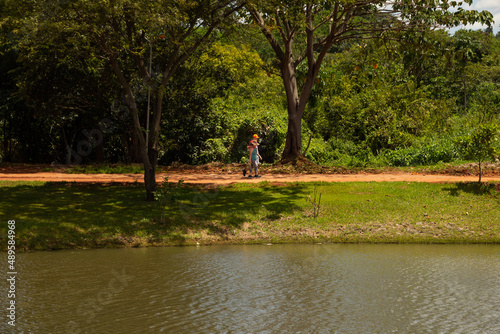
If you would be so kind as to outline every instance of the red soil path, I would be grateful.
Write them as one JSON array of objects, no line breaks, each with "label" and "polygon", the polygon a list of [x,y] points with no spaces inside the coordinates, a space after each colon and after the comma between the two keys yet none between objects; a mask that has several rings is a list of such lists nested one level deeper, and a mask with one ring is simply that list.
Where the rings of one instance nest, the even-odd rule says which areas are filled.
[{"label": "red soil path", "polygon": [[[233,169],[225,172],[219,170],[201,171],[171,171],[157,174],[157,181],[161,182],[164,176],[168,176],[171,183],[183,179],[185,183],[202,184],[227,184],[244,182],[253,183],[268,181],[273,183],[294,182],[316,182],[320,181],[329,182],[393,182],[397,181],[438,183],[453,182],[469,182],[478,180],[478,176],[469,175],[428,174],[393,171],[389,172],[375,173],[364,172],[345,174],[273,174],[263,172],[261,178],[248,178]],[[52,171],[47,171],[51,166],[31,165],[20,165],[16,166],[6,166],[0,167],[0,181],[30,181],[65,182],[106,183],[144,183],[144,176],[140,174],[70,174],[56,168]],[[483,182],[494,181],[500,181],[500,173],[489,173],[482,178]]]}]

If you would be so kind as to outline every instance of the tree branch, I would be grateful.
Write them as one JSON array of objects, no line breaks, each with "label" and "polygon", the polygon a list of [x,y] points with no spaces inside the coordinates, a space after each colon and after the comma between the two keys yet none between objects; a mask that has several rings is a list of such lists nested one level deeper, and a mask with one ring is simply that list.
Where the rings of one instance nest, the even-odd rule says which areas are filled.
[{"label": "tree branch", "polygon": [[275,9],[274,16],[275,14],[276,25],[284,42],[284,43],[288,43],[289,37],[289,27],[285,26],[286,32],[286,34],[285,34],[282,23],[280,18],[278,9]]},{"label": "tree branch", "polygon": [[260,13],[256,10],[254,9],[250,9],[250,13],[252,17],[257,24],[261,29],[266,38],[275,52],[279,60],[281,61],[283,60],[285,55],[279,44],[269,28],[266,24]]}]

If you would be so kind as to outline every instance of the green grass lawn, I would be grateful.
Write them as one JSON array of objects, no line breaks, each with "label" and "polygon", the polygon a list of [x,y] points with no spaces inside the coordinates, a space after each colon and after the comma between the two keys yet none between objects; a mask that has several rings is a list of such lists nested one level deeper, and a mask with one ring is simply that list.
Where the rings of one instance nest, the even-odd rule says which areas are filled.
[{"label": "green grass lawn", "polygon": [[[301,183],[274,185],[264,182],[257,184],[238,184],[210,189],[186,186],[178,190],[177,201],[166,206],[163,218],[156,202],[146,202],[143,185],[108,185],[30,182],[0,182],[0,205],[2,249],[7,249],[7,220],[16,220],[16,249],[34,250],[78,248],[178,245],[234,243],[351,242],[440,243],[500,243],[500,196],[498,184],[479,185],[475,183],[436,184],[399,182],[369,183]],[[305,199],[316,191],[322,197],[318,218],[313,217],[313,205]]]}]

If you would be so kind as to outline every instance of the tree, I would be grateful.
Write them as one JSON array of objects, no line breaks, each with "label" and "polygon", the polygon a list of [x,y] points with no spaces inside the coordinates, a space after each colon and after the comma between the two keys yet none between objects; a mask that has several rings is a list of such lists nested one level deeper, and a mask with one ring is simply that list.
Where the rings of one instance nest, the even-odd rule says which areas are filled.
[{"label": "tree", "polygon": [[[45,43],[18,44],[19,54],[18,62],[20,67],[16,70],[17,88],[16,95],[24,101],[27,109],[32,109],[35,117],[51,123],[51,129],[48,133],[53,145],[58,151],[52,159],[70,164],[86,161],[93,152],[98,162],[104,162],[104,137],[100,131],[97,135],[97,125],[103,119],[109,120],[110,115],[111,103],[120,91],[118,85],[112,79],[113,74],[109,65],[100,58],[67,51],[73,47],[67,43],[65,34],[61,33],[58,39],[52,42],[59,45],[48,48]],[[96,130],[87,130],[91,126]],[[32,133],[28,133],[28,137],[33,137]]]},{"label": "tree", "polygon": [[489,159],[494,160],[498,158],[500,153],[497,146],[499,130],[497,123],[489,123],[485,124],[480,124],[467,135],[457,138],[456,143],[463,155],[467,159],[472,159],[478,161],[479,173],[479,178],[478,182],[481,182],[482,174],[482,163]]},{"label": "tree", "polygon": [[[65,37],[65,49],[68,53],[100,58],[108,62],[123,92],[126,104],[132,119],[134,136],[138,139],[142,161],[145,171],[144,177],[147,196],[147,200],[153,201],[156,188],[156,168],[158,157],[160,127],[165,94],[168,84],[179,67],[186,60],[202,45],[208,42],[225,23],[231,22],[232,15],[243,6],[240,1],[213,1],[209,0],[189,1],[138,1],[126,0],[92,1],[85,0],[65,1],[56,2],[47,0],[33,3],[32,17],[26,18],[24,33],[26,42],[32,43],[38,36],[47,47],[63,47],[62,43],[57,43],[62,33]],[[152,111],[150,115],[141,110],[137,97],[147,92],[151,99]],[[42,30],[44,35],[32,36]],[[151,66],[154,59],[155,67]]]},{"label": "tree", "polygon": [[[302,156],[301,121],[323,61],[331,48],[347,40],[374,38],[382,38],[390,31],[406,31],[422,29],[434,26],[455,26],[461,23],[471,23],[479,21],[491,25],[492,15],[488,12],[466,11],[460,8],[452,13],[447,10],[452,7],[461,6],[463,2],[445,0],[438,2],[431,0],[396,0],[392,1],[374,0],[359,0],[355,1],[341,0],[302,1],[298,0],[250,0],[247,8],[254,23],[259,26],[262,32],[273,49],[277,59],[279,70],[287,96],[288,122],[288,129],[285,146],[282,156],[283,161],[292,160]],[[298,79],[298,68],[304,61],[307,65],[307,73],[302,83]]]}]

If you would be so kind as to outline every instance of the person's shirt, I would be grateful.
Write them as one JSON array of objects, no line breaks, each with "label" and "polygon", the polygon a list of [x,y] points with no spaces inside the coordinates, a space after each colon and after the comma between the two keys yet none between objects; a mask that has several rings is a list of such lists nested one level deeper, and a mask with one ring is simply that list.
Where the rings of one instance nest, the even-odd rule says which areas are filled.
[{"label": "person's shirt", "polygon": [[256,161],[258,161],[258,146],[254,146],[253,149],[253,150],[251,154],[251,160]]}]

